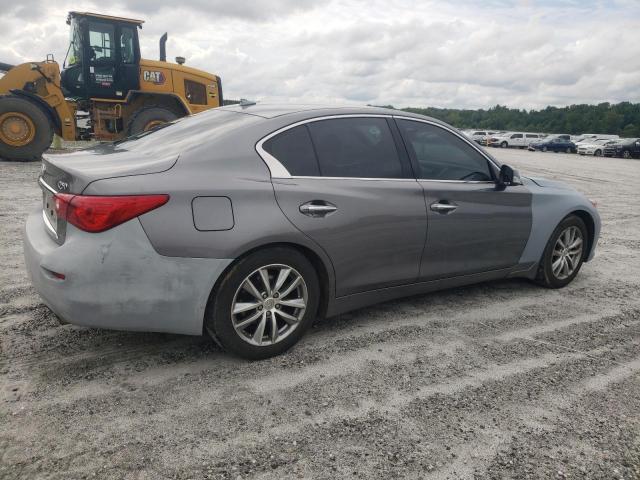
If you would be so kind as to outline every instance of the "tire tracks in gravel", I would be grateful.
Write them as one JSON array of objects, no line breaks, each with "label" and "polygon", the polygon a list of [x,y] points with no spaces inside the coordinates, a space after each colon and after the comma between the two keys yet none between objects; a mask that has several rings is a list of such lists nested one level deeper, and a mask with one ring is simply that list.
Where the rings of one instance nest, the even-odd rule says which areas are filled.
[{"label": "tire tracks in gravel", "polygon": [[[334,423],[364,417],[371,411],[384,410],[386,415],[397,415],[407,404],[420,399],[424,400],[440,395],[454,396],[467,389],[479,387],[488,382],[498,382],[534,370],[544,369],[559,359],[565,361],[586,358],[584,353],[572,353],[561,350],[559,351],[522,359],[522,352],[517,352],[503,363],[498,364],[489,362],[477,369],[469,371],[458,371],[454,369],[453,377],[449,380],[425,387],[415,394],[397,393],[389,398],[382,398],[378,401],[363,401],[357,409],[347,409],[343,406],[337,406],[315,414],[309,418],[297,419],[289,425],[276,424],[273,428],[262,429],[259,433],[260,438],[254,439],[244,431],[240,430],[235,438],[228,439],[228,435],[233,429],[232,423],[223,425],[227,435],[216,443],[207,442],[202,452],[203,457],[212,452],[220,453],[259,440],[263,436],[273,437],[299,434],[300,430],[315,424]],[[193,398],[184,403],[189,408],[175,413],[173,425],[180,425],[182,417],[197,414],[191,408],[206,410],[211,407],[226,408],[225,404],[217,404],[225,395],[210,395],[203,392],[202,398]],[[125,418],[125,425],[113,418],[105,442],[109,443],[109,435],[127,428],[144,429],[144,425],[131,424],[131,418]],[[329,379],[321,381],[321,385],[310,382],[304,390],[292,396],[294,399],[307,398],[320,392]],[[258,408],[263,404],[265,395],[256,395],[251,389],[236,392],[246,401]],[[487,341],[503,344],[513,343],[519,337],[512,332],[500,341],[489,337],[477,340],[481,343]],[[577,317],[573,323],[560,322],[559,327],[564,330],[569,326],[577,327],[586,323],[585,317]],[[386,367],[393,373],[393,368],[398,362],[388,362],[386,366],[375,360],[371,366],[378,372]],[[78,401],[78,410],[94,406],[85,404],[86,398]],[[287,398],[295,388],[285,387],[283,397]],[[548,325],[546,329],[539,329],[537,333],[547,333],[555,331]],[[496,357],[495,352],[485,351],[486,360]],[[144,420],[154,425],[154,413]],[[531,335],[531,329],[521,329],[523,336]],[[181,399],[172,399],[172,403],[182,404]],[[612,323],[611,316],[600,321]],[[590,353],[596,355],[603,353],[597,349]],[[339,384],[350,383],[347,379],[343,378]],[[49,405],[54,410],[60,410],[59,406]],[[422,360],[432,362],[433,358],[426,357]],[[483,348],[478,345],[478,352],[484,352]]]},{"label": "tire tracks in gravel", "polygon": [[[462,376],[427,386],[412,394],[395,393],[382,402],[364,402],[357,408],[348,410],[337,408],[288,425],[278,425],[266,432],[242,435],[222,442],[203,442],[197,450],[190,448],[189,454],[204,461],[214,455],[227,471],[242,470],[242,461],[235,458],[240,454],[250,458],[259,459],[257,463],[268,467],[270,459],[260,458],[262,451],[271,452],[278,451],[288,439],[298,439],[297,443],[311,449],[312,443],[306,444],[303,438],[311,432],[319,443],[330,442],[331,434],[326,431],[356,422],[366,422],[372,415],[380,420],[392,418],[399,423],[408,422],[407,431],[394,436],[394,440],[385,446],[394,452],[391,457],[407,447],[393,444],[402,439],[420,438],[434,440],[423,454],[433,460],[433,470],[445,469],[440,473],[434,472],[437,478],[446,478],[449,472],[460,473],[449,478],[461,478],[468,469],[462,471],[459,462],[441,462],[441,459],[466,461],[475,472],[505,444],[513,432],[503,427],[505,417],[533,419],[529,411],[533,406],[548,403],[551,408],[566,406],[567,398],[576,397],[637,373],[640,363],[636,345],[624,345],[613,352],[606,346],[579,353],[549,353],[536,357],[521,359],[502,365],[489,365],[485,368],[468,371]],[[426,430],[416,432],[409,418],[419,423],[425,418],[433,418],[436,413],[441,416],[433,430],[427,421]],[[457,430],[460,424],[466,425],[461,434],[477,431],[482,433],[456,442],[456,435],[445,430]],[[475,463],[469,463],[471,449],[484,444],[490,440],[488,449],[476,455]],[[498,409],[502,419],[488,429],[482,423],[491,424],[491,417],[496,415],[495,404],[507,405]],[[611,368],[611,353],[619,357],[630,357],[629,361],[619,362]],[[567,376],[578,381],[567,390],[560,380]],[[464,397],[486,399],[482,409]],[[376,434],[375,427],[379,422],[373,422],[374,426],[364,437],[385,438]],[[420,407],[430,409],[442,402],[436,412],[421,412]],[[285,472],[279,471],[267,478],[282,478]],[[600,376],[596,380],[584,378],[598,371]],[[530,388],[540,382],[544,387],[532,392]],[[440,437],[448,439],[444,445],[436,440]],[[407,410],[418,409],[413,418]],[[551,388],[563,391],[548,395]],[[333,452],[340,450],[340,445],[334,445]],[[459,405],[467,405],[460,414]],[[327,466],[331,466],[331,459],[325,459]],[[425,472],[431,471],[426,464]],[[484,414],[483,408],[491,413]],[[455,457],[448,456],[456,451]],[[174,464],[175,471],[181,470]],[[422,473],[416,478],[424,478]],[[546,415],[539,413],[541,419]]]}]

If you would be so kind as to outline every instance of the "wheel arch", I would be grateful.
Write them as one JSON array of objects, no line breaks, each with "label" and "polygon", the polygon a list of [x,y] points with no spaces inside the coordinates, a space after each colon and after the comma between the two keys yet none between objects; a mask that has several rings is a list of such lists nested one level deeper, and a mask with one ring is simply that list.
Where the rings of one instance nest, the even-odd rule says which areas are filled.
[{"label": "wheel arch", "polygon": [[9,92],[14,96],[29,101],[39,108],[47,117],[51,123],[55,133],[60,136],[62,136],[62,131],[60,119],[58,115],[52,107],[40,97],[37,95],[23,90],[13,89]]},{"label": "wheel arch", "polygon": [[591,214],[585,210],[578,209],[571,212],[565,218],[572,215],[576,216],[581,219],[584,223],[587,229],[588,238],[587,239],[587,247],[584,252],[584,257],[585,261],[590,258],[591,252],[593,247],[595,234],[595,221]]},{"label": "wheel arch", "polygon": [[140,109],[148,107],[160,107],[169,109],[179,116],[185,116],[191,114],[191,112],[189,108],[182,98],[174,93],[165,93],[136,91],[132,91],[128,94],[127,103],[130,107],[133,113]]},{"label": "wheel arch", "polygon": [[[219,276],[211,289],[205,311],[205,319],[209,315],[212,310],[215,296],[220,284],[227,275],[241,260],[254,253],[260,251],[275,248],[290,248],[298,251],[309,260],[318,276],[320,291],[320,295],[317,318],[321,319],[325,317],[331,298],[331,292],[336,291],[333,287],[333,275],[330,274],[330,269],[320,255],[312,249],[299,243],[287,242],[275,242],[260,245],[252,248],[246,251],[232,261]],[[203,320],[203,327],[205,323]]]}]

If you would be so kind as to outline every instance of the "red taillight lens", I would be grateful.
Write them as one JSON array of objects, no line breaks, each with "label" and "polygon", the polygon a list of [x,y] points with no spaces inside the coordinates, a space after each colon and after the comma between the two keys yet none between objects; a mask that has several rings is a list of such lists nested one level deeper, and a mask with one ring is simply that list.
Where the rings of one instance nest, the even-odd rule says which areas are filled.
[{"label": "red taillight lens", "polygon": [[85,231],[95,233],[107,230],[161,206],[169,201],[169,195],[106,196],[88,196],[64,194],[55,194],[55,200],[56,210],[59,217],[65,218],[68,222]]}]

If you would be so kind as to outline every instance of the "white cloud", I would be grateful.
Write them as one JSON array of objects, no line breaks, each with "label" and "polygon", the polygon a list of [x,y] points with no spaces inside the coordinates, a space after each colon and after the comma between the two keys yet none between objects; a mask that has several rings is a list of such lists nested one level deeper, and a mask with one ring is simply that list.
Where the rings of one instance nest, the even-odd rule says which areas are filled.
[{"label": "white cloud", "polygon": [[143,56],[157,58],[159,35],[169,31],[168,56],[185,55],[189,64],[221,75],[227,98],[250,98],[274,101],[393,104],[397,106],[488,107],[497,103],[523,108],[609,101],[640,101],[640,42],[636,41],[640,25],[640,3],[630,0],[613,2],[587,1],[441,1],[400,0],[393,2],[378,0],[256,0],[252,1],[186,0],[178,3],[165,0],[113,1],[106,12],[97,1],[84,2],[24,0],[19,4],[0,0],[0,60],[9,63],[38,59],[53,51],[60,60],[66,51],[67,34],[66,13],[70,8],[146,19],[141,35]]}]

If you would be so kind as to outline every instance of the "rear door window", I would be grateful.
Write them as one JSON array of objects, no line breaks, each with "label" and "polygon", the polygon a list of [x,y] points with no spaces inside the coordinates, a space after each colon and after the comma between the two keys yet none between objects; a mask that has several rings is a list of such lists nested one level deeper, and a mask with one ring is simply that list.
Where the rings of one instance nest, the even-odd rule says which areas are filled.
[{"label": "rear door window", "polygon": [[328,177],[379,178],[406,178],[410,176],[408,169],[403,167],[390,129],[386,119],[377,117],[361,117],[323,120],[307,123],[318,159],[321,176]]},{"label": "rear door window", "polygon": [[429,180],[487,181],[491,181],[493,177],[486,158],[473,147],[454,134],[438,126],[421,122],[398,119],[397,122],[403,137],[405,144],[418,167],[418,178]]},{"label": "rear door window", "polygon": [[289,129],[277,135],[266,141],[263,145],[264,150],[274,157],[286,168],[290,175],[295,176],[320,176],[320,172],[309,133],[306,125],[302,125]]}]

